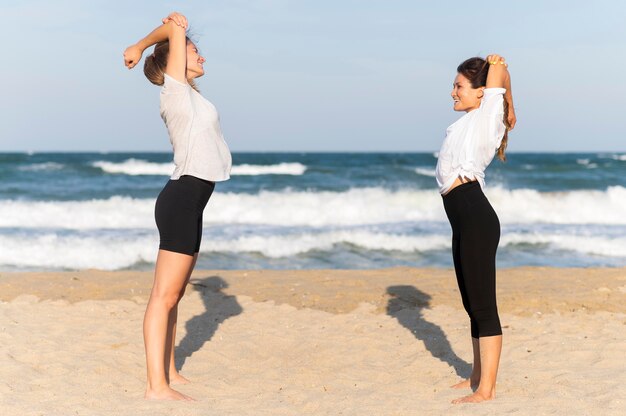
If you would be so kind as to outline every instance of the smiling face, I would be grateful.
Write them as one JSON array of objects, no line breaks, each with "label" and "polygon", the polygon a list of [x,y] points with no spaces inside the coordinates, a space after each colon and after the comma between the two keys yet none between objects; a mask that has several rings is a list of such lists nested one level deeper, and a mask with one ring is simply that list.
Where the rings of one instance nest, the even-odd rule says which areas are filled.
[{"label": "smiling face", "polygon": [[453,88],[451,92],[451,95],[454,101],[454,111],[463,111],[468,112],[479,108],[483,94],[484,87],[473,88],[468,78],[461,74],[457,74],[453,84]]},{"label": "smiling face", "polygon": [[206,61],[199,53],[197,48],[190,40],[187,44],[187,79],[193,79],[204,75],[203,63]]}]

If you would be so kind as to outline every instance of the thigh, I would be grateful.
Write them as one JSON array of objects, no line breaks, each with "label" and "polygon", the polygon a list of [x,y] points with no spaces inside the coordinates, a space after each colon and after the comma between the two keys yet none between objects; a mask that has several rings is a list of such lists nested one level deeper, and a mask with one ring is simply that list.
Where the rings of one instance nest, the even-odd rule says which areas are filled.
[{"label": "thigh", "polygon": [[154,290],[161,295],[174,295],[182,292],[186,285],[195,261],[195,256],[164,250],[159,250],[155,270],[155,275]]},{"label": "thigh", "polygon": [[499,224],[491,206],[475,206],[469,211],[462,230],[459,247],[460,251],[460,260],[467,297],[472,309],[481,309],[493,305],[495,301],[496,275],[496,254],[499,237]]},{"label": "thigh", "polygon": [[197,233],[198,220],[201,214],[197,207],[197,201],[191,187],[183,180],[169,182],[158,197],[155,208],[155,218],[160,238],[160,249],[188,255],[193,255],[197,245],[198,231]]},{"label": "thigh", "polygon": [[197,221],[196,244],[195,250],[196,256],[198,252],[199,254],[201,244],[203,229],[203,218],[202,213]]}]

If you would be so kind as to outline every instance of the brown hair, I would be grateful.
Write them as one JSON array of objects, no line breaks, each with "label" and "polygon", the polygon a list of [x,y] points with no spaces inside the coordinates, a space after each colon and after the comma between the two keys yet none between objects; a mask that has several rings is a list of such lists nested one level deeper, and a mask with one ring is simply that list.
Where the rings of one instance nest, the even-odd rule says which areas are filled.
[{"label": "brown hair", "polygon": [[[169,54],[169,41],[166,40],[158,43],[155,45],[153,53],[147,56],[144,62],[144,73],[148,80],[155,85],[162,86],[164,83],[164,76]],[[198,91],[197,87],[192,79],[188,79],[187,81],[191,87]],[[191,39],[187,37],[187,43],[191,43]]]},{"label": "brown hair", "polygon": [[[457,72],[467,78],[470,82],[473,88],[485,87],[489,68],[487,61],[479,57],[474,57],[466,60],[457,67]],[[505,126],[505,132],[501,142],[501,144],[497,150],[497,157],[504,162],[506,159],[505,151],[507,146],[508,138],[508,133],[510,126],[508,119],[509,107],[508,103],[505,99],[503,105],[504,109],[503,122]]]}]

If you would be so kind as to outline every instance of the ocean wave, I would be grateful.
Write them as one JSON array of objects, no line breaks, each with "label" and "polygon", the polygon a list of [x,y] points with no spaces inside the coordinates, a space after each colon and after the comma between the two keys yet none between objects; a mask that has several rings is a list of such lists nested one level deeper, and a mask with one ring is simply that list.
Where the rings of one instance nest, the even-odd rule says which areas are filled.
[{"label": "ocean wave", "polygon": [[293,175],[298,176],[304,174],[308,167],[300,163],[278,163],[280,164],[268,165],[253,165],[245,164],[232,166],[231,175],[270,175],[268,174],[277,175]]},{"label": "ocean wave", "polygon": [[103,236],[84,236],[80,235],[62,236],[55,233],[46,233],[36,236],[14,235],[0,235],[0,266],[10,266],[23,268],[62,269],[81,269],[94,268],[106,270],[115,270],[131,266],[140,262],[154,263],[158,248],[158,236],[138,238],[134,236],[119,237]]},{"label": "ocean wave", "polygon": [[[173,163],[156,163],[132,158],[118,163],[103,161],[92,162],[92,166],[101,169],[107,173],[133,175],[159,175],[170,176],[174,170],[175,167]],[[232,175],[301,175],[307,170],[306,166],[300,163],[281,163],[272,165],[255,165],[245,164],[233,166],[231,172]]]},{"label": "ocean wave", "polygon": [[20,166],[18,169],[22,171],[52,171],[64,169],[65,165],[59,163],[53,162],[46,162],[44,163],[39,163],[28,165]]},{"label": "ocean wave", "polygon": [[[314,251],[331,251],[339,244],[348,244],[365,251],[391,251],[420,253],[436,250],[450,250],[450,238],[449,234],[429,235],[399,235],[361,230],[344,230],[339,231],[316,233],[304,233],[299,235],[247,236],[231,240],[208,240],[202,243],[201,252],[232,252],[236,253],[255,252],[271,258],[289,257]],[[626,238],[618,238],[536,233],[513,233],[504,235],[500,244],[501,248],[520,244],[548,246],[552,248],[575,252],[582,254],[610,257],[626,257]]]},{"label": "ocean wave", "polygon": [[[273,226],[310,226],[314,227],[362,225],[410,222],[447,222],[440,195],[434,190],[406,190],[392,191],[381,188],[355,188],[344,192],[312,191],[262,191],[256,194],[230,193],[216,192],[209,202],[204,220],[206,224],[263,224]],[[626,224],[626,187],[614,186],[602,191],[540,192],[528,189],[510,190],[499,188],[487,188],[486,193],[503,224],[543,223],[548,224]],[[0,200],[0,227],[33,228],[96,229],[154,228],[154,200],[115,196],[109,199],[82,201],[42,201]]]},{"label": "ocean wave", "polygon": [[430,168],[417,167],[416,169],[415,167],[415,173],[416,173],[423,176],[431,177],[435,177],[436,175],[435,170]]},{"label": "ocean wave", "polygon": [[119,163],[104,161],[97,161],[92,163],[91,165],[102,170],[107,173],[118,174],[124,174],[133,176],[140,175],[161,175],[170,176],[174,170],[174,163],[154,163],[132,158]]},{"label": "ocean wave", "polygon": [[501,242],[501,246],[505,246],[521,244],[536,245],[543,245],[558,249],[575,252],[588,255],[595,255],[609,257],[622,257],[626,258],[626,238],[620,237],[603,237],[583,235],[567,235],[550,233],[546,234],[538,233],[514,233],[504,235]]},{"label": "ocean wave", "polygon": [[[158,236],[154,233],[116,235],[83,235],[79,233],[71,235],[61,235],[51,232],[35,236],[17,235],[0,235],[0,245],[4,248],[0,253],[0,267],[77,269],[94,268],[112,270],[130,267],[139,263],[155,263],[158,246]],[[305,232],[298,234],[264,235],[243,236],[234,238],[216,238],[205,234],[200,252],[206,254],[256,254],[272,259],[304,256],[313,252],[335,252],[339,250],[358,252],[364,255],[373,251],[396,252],[421,254],[434,251],[450,251],[450,234],[402,235],[364,230],[339,230],[324,232]],[[537,253],[545,253],[547,249],[561,250],[582,255],[600,256],[610,258],[626,258],[626,239],[622,237],[613,238],[609,237],[532,233],[505,233],[500,243],[501,249],[509,247],[516,251],[518,245],[532,245]]]},{"label": "ocean wave", "polygon": [[578,164],[582,165],[589,169],[593,169],[598,167],[598,164],[596,163],[590,163],[590,159],[578,159],[576,160],[577,164]]},{"label": "ocean wave", "polygon": [[615,160],[626,161],[626,154],[622,154],[618,155],[614,155],[611,157]]},{"label": "ocean wave", "polygon": [[421,252],[439,249],[447,249],[450,239],[448,235],[431,235],[419,236],[397,235],[361,230],[342,230],[329,232],[266,236],[244,236],[231,240],[208,240],[202,243],[201,251],[212,252],[256,252],[270,258],[288,257],[316,250],[321,251],[331,251],[336,244],[348,244],[364,250],[376,250],[414,252]]}]

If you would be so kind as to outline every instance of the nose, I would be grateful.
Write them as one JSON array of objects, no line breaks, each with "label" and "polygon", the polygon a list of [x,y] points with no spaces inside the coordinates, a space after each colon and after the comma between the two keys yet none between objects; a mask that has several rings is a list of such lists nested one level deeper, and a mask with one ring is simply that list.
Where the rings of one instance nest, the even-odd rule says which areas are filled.
[{"label": "nose", "polygon": [[204,63],[206,61],[204,57],[200,56],[199,59],[200,63]]}]

